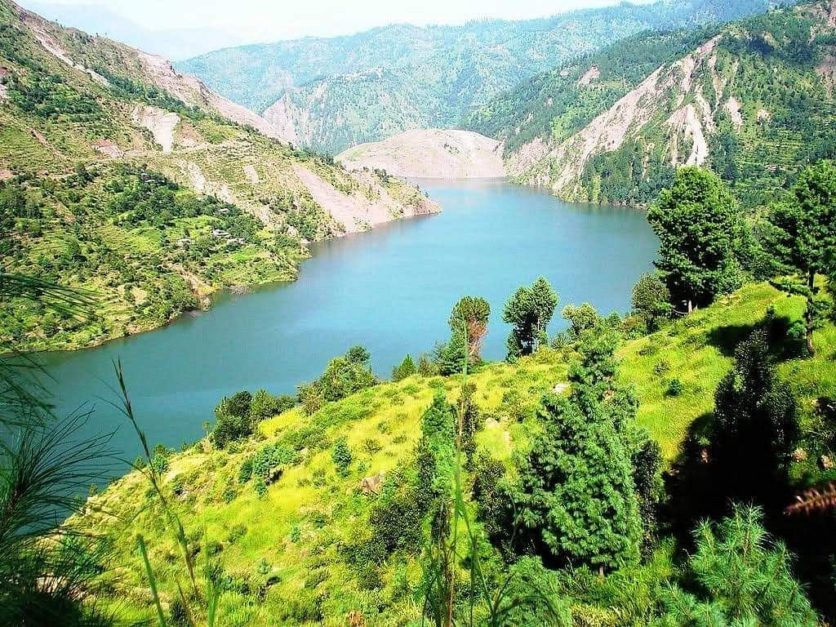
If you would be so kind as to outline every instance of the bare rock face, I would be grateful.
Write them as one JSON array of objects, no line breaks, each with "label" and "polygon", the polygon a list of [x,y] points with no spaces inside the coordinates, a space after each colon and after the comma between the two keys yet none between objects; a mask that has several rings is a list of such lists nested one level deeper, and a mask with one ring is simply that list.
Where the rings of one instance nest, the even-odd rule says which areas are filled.
[{"label": "bare rock face", "polygon": [[474,132],[456,130],[423,129],[407,131],[379,142],[364,144],[346,150],[336,158],[349,169],[381,169],[395,176],[419,178],[454,179],[483,178],[500,178],[506,175],[502,157],[502,147],[499,142]]}]

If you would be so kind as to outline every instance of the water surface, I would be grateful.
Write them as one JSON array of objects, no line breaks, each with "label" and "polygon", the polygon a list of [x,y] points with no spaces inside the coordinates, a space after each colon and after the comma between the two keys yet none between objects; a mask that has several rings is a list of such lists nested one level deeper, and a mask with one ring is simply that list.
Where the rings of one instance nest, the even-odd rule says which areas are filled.
[{"label": "water surface", "polygon": [[[104,401],[114,399],[112,361],[121,358],[135,409],[151,441],[173,446],[199,438],[220,397],[239,390],[264,388],[275,393],[293,393],[297,385],[317,377],[329,359],[357,343],[371,350],[375,372],[386,377],[405,354],[426,352],[448,335],[447,320],[452,305],[463,295],[484,296],[494,309],[483,353],[489,359],[502,359],[508,327],[501,322],[501,306],[517,287],[545,275],[559,293],[561,304],[589,302],[605,313],[627,310],[631,288],[640,274],[650,269],[658,243],[641,212],[629,209],[566,204],[545,193],[500,182],[455,182],[422,182],[422,186],[444,209],[442,214],[393,223],[370,232],[314,245],[311,259],[303,263],[298,282],[271,286],[246,295],[222,295],[209,312],[186,316],[168,327],[80,352],[45,354],[40,357],[55,381],[47,383],[62,414],[88,403],[97,409],[87,428],[99,432],[120,427],[112,443],[126,459],[134,456],[139,449],[123,418]],[[551,332],[563,326],[557,314]]]}]

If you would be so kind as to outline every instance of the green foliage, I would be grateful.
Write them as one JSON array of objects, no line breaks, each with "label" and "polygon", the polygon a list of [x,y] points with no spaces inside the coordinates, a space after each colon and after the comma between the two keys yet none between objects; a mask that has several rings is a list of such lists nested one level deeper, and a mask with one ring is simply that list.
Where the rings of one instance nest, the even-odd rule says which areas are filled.
[{"label": "green foliage", "polygon": [[710,303],[716,295],[732,291],[740,286],[739,265],[736,258],[742,234],[742,226],[737,205],[729,191],[716,175],[700,168],[686,167],[678,170],[672,187],[663,191],[648,213],[648,220],[660,239],[660,256],[656,264],[675,302],[702,305]]},{"label": "green foliage", "polygon": [[449,320],[449,324],[451,331],[451,337],[449,341],[436,347],[434,355],[434,362],[440,374],[446,376],[462,372],[466,359],[468,366],[477,365],[481,360],[480,354],[482,341],[487,331],[487,327],[490,314],[490,305],[483,298],[467,296],[459,300],[453,308]]},{"label": "green foliage", "polygon": [[580,306],[568,305],[564,307],[561,313],[562,317],[569,322],[570,326],[569,331],[571,337],[577,338],[584,332],[592,329],[600,323],[601,319],[596,309],[588,303],[584,303]]},{"label": "green foliage", "polygon": [[531,449],[520,468],[519,509],[521,523],[540,551],[562,564],[589,565],[606,569],[637,561],[642,537],[642,523],[627,432],[628,422],[635,417],[635,404],[624,391],[612,388],[615,369],[613,357],[614,343],[604,335],[589,334],[579,346],[581,357],[569,373],[574,388],[569,399],[550,395],[544,399],[539,418],[543,425],[543,432],[535,438]]},{"label": "green foliage", "polygon": [[743,500],[757,498],[761,503],[772,501],[772,495],[780,483],[798,434],[798,413],[795,400],[788,386],[777,378],[769,353],[766,331],[760,328],[736,348],[734,368],[720,382],[715,395],[715,409],[710,438],[711,460],[726,483],[723,488],[725,495]]},{"label": "green foliage", "polygon": [[393,368],[392,377],[393,382],[399,382],[417,373],[417,368],[411,356],[412,355],[407,355],[399,365]]},{"label": "green foliage", "polygon": [[358,391],[377,384],[377,380],[371,370],[369,362],[371,358],[367,350],[360,346],[354,346],[345,355],[331,360],[320,378],[309,384],[304,385],[299,387],[299,398],[308,413],[312,413],[318,409],[323,402],[331,402],[339,400]]},{"label": "green foliage", "polygon": [[253,396],[247,391],[241,391],[229,397],[224,397],[215,409],[216,425],[212,432],[212,439],[217,447],[224,448],[232,442],[246,438],[253,433],[253,422],[250,416],[250,408]]},{"label": "green foliage", "polygon": [[347,475],[348,469],[351,464],[353,457],[345,438],[341,438],[334,444],[331,456],[338,473],[343,476]]},{"label": "green foliage", "polygon": [[670,316],[672,312],[670,292],[665,284],[656,273],[648,273],[641,276],[639,280],[633,288],[631,300],[633,312],[644,320],[648,331],[652,332],[657,330],[661,321]]},{"label": "green foliage", "polygon": [[830,161],[823,161],[818,164],[807,168],[802,172],[793,188],[789,199],[774,206],[768,218],[773,228],[767,235],[767,246],[782,267],[792,273],[800,275],[805,283],[804,295],[808,298],[806,315],[808,350],[814,352],[812,334],[816,316],[814,299],[816,294],[815,275],[833,273],[836,244],[836,165]]},{"label": "green foliage", "polygon": [[792,574],[792,557],[782,543],[772,541],[764,529],[760,509],[748,507],[737,507],[731,517],[725,519],[715,526],[707,522],[702,523],[694,533],[696,552],[689,557],[684,578],[688,583],[685,589],[674,586],[665,598],[666,614],[662,622],[666,625],[754,624],[773,625],[812,625],[819,624],[802,587]]},{"label": "green foliage", "polygon": [[534,353],[541,344],[547,339],[546,330],[560,298],[545,278],[540,277],[529,287],[520,287],[506,303],[503,313],[503,321],[513,325],[513,329],[507,341],[508,353],[508,358],[513,359]]}]

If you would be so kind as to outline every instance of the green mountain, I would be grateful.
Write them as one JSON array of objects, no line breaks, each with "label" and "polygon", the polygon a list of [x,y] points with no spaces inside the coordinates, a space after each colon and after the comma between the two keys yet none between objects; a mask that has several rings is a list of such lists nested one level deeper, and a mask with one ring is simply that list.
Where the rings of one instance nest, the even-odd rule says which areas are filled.
[{"label": "green mountain", "polygon": [[459,26],[434,26],[423,28],[406,25],[393,25],[350,36],[324,39],[310,38],[272,44],[244,46],[217,51],[178,64],[178,68],[195,75],[223,95],[254,110],[262,111],[288,138],[304,146],[334,154],[354,144],[378,140],[412,128],[455,127],[466,114],[529,77],[548,70],[557,65],[647,29],[691,28],[759,13],[779,3],[771,0],[749,0],[733,3],[702,0],[679,2],[667,0],[651,5],[636,6],[625,3],[615,7],[574,12],[543,19],[520,21],[478,21]]},{"label": "green mountain", "polygon": [[438,210],[418,190],[395,179],[368,172],[348,173],[341,166],[278,142],[276,130],[261,117],[215,94],[199,80],[176,73],[167,61],[120,44],[50,23],[6,0],[0,3],[0,267],[88,290],[96,303],[89,315],[77,319],[44,312],[19,300],[0,304],[0,344],[20,349],[75,348],[159,326],[187,309],[208,305],[207,296],[218,289],[295,278],[298,261],[306,255],[305,242],[362,230],[392,219]]},{"label": "green mountain", "polygon": [[800,166],[836,154],[836,106],[833,93],[836,32],[836,5],[828,1],[805,3],[794,9],[778,10],[713,30],[639,35],[583,59],[568,63],[537,77],[486,104],[468,118],[467,127],[503,141],[509,170],[522,182],[544,186],[567,199],[634,204],[648,202],[670,179],[677,164],[709,165],[735,186],[743,202],[756,205],[785,184]]}]

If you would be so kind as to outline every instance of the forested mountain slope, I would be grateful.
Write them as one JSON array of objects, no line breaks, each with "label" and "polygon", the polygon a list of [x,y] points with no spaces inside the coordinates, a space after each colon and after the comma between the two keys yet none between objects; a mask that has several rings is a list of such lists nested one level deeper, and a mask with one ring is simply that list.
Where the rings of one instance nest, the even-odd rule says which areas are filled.
[{"label": "forested mountain slope", "polygon": [[836,154],[836,108],[834,104],[834,59],[836,55],[836,3],[822,0],[748,19],[714,31],[640,35],[580,61],[566,64],[525,84],[487,104],[469,118],[467,127],[504,141],[509,170],[523,182],[550,187],[557,195],[576,200],[646,203],[669,181],[677,164],[708,165],[737,187],[737,193],[746,204],[757,204],[781,187],[801,165]]},{"label": "forested mountain slope", "polygon": [[621,5],[607,8],[573,12],[549,18],[524,21],[476,21],[460,26],[432,26],[423,28],[407,25],[389,26],[350,36],[325,39],[314,38],[221,50],[180,63],[177,67],[196,75],[228,98],[264,113],[269,120],[300,145],[334,153],[355,144],[382,139],[407,129],[455,126],[464,115],[527,78],[563,62],[647,29],[691,28],[710,23],[726,21],[757,13],[779,3],[772,0],[747,0],[731,3],[702,0],[683,2],[664,1],[648,6]]},{"label": "forested mountain slope", "polygon": [[365,229],[384,221],[437,209],[412,186],[367,172],[350,174],[338,165],[278,142],[271,126],[259,116],[220,97],[196,79],[178,75],[166,61],[100,37],[57,26],[5,0],[0,0],[0,262],[3,268],[89,290],[98,303],[90,317],[78,319],[46,315],[22,303],[2,303],[2,344],[22,349],[82,346],[162,324],[182,311],[197,306],[216,288],[292,278],[307,241]]}]

